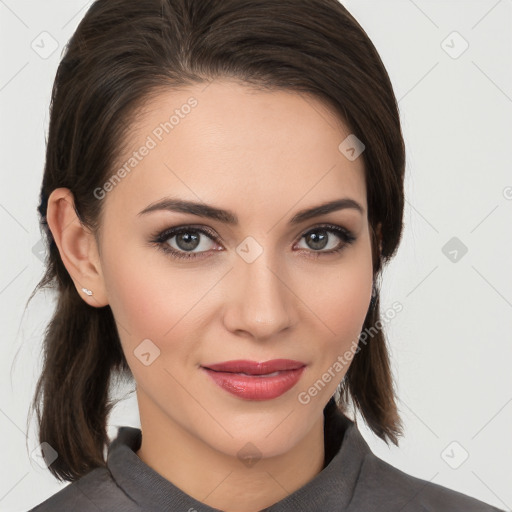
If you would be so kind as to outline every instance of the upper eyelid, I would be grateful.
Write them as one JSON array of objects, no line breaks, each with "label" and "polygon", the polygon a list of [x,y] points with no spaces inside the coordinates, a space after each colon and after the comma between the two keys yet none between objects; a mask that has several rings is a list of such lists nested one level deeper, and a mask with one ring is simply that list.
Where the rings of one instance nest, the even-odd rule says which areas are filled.
[{"label": "upper eyelid", "polygon": [[[222,241],[222,237],[216,233],[213,229],[203,225],[189,224],[182,224],[180,225],[165,229],[157,234],[157,238],[164,240],[164,241],[172,238],[176,236],[175,232],[181,230],[185,231],[188,229],[192,231],[198,231],[206,235],[216,242],[218,240]],[[300,232],[300,239],[306,234],[312,231],[312,230],[324,228],[332,232],[333,230],[336,233],[334,228],[339,229],[346,232],[347,235],[355,237],[354,232],[349,228],[333,223],[323,222],[325,223],[318,223]]]},{"label": "upper eyelid", "polygon": [[164,237],[171,238],[176,236],[176,231],[186,231],[187,229],[191,231],[197,231],[209,236],[213,238],[222,238],[217,234],[212,229],[205,226],[193,225],[189,224],[185,224],[165,229],[157,234],[157,237],[163,239]]}]

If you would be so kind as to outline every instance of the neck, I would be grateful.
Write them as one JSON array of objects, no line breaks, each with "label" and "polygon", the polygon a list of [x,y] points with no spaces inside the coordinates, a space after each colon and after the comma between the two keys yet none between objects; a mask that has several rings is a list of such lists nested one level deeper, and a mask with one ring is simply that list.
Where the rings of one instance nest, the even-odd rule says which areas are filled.
[{"label": "neck", "polygon": [[288,451],[271,457],[257,457],[251,461],[224,453],[207,444],[168,416],[162,416],[162,412],[140,410],[141,424],[143,433],[141,446],[136,453],[141,460],[188,495],[209,506],[227,512],[257,512],[281,500],[301,487],[314,478],[324,468],[324,419],[322,414],[303,438]]}]

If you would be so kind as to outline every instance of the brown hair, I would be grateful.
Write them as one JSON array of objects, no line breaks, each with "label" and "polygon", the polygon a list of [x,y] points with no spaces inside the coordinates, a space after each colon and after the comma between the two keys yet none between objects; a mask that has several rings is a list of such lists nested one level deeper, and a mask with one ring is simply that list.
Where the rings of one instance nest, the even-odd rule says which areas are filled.
[{"label": "brown hair", "polygon": [[[180,88],[222,77],[241,81],[257,87],[311,94],[327,103],[366,146],[363,154],[375,281],[383,266],[396,252],[402,233],[405,152],[397,104],[386,69],[365,31],[337,0],[224,0],[218,3],[206,0],[98,0],[93,3],[69,41],[57,71],[52,92],[45,165],[38,211],[48,254],[45,273],[29,299],[42,287],[57,288],[57,303],[43,339],[43,366],[31,405],[37,412],[40,443],[47,442],[59,455],[48,470],[59,480],[73,481],[98,466],[105,465],[104,453],[108,443],[107,418],[115,403],[110,397],[114,378],[134,379],[124,356],[110,306],[92,308],[79,295],[63,263],[46,221],[48,197],[57,187],[68,187],[74,196],[75,211],[82,224],[98,234],[102,202],[91,192],[107,181],[128,134],[135,111],[153,94],[164,88]],[[350,398],[374,433],[385,441],[398,445],[397,436],[403,433],[398,414],[384,332],[380,328],[355,355],[342,383],[338,407],[344,412]],[[364,321],[364,330],[373,328],[380,319],[378,294]],[[382,237],[381,252],[375,230],[380,222]]]}]

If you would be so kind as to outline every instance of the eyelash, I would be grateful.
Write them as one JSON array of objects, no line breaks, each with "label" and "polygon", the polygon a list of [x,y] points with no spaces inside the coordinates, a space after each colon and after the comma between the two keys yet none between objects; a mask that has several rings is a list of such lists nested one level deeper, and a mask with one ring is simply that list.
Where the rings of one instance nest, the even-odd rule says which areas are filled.
[{"label": "eyelash", "polygon": [[[174,258],[189,260],[207,257],[209,256],[199,256],[211,251],[202,251],[202,253],[196,253],[180,251],[170,247],[166,242],[171,238],[182,233],[186,233],[191,232],[204,234],[214,241],[218,243],[217,238],[213,231],[203,227],[196,227],[189,225],[172,228],[153,234],[150,243],[155,244],[160,250]],[[299,241],[307,235],[318,230],[324,230],[334,234],[341,238],[343,242],[340,247],[326,251],[318,251],[310,250],[312,258],[317,258],[323,255],[330,255],[339,253],[356,240],[356,238],[351,231],[336,225],[324,224],[312,228],[302,234]]]}]

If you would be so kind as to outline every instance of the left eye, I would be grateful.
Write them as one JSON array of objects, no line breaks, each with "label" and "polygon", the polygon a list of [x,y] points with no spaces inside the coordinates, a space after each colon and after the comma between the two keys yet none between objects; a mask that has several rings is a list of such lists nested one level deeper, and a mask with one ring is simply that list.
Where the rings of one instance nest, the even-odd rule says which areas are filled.
[{"label": "left eye", "polygon": [[[319,227],[321,228],[316,228],[302,235],[301,240],[304,239],[307,243],[311,244],[312,248],[316,251],[327,248],[328,243],[332,238],[330,235],[333,233],[339,238],[343,239],[346,243],[349,241],[349,237],[347,233],[343,231],[339,228],[331,228]],[[331,252],[339,246],[339,243],[330,247],[326,252]]]},{"label": "left eye", "polygon": [[[211,242],[217,242],[217,237],[213,232],[207,229],[203,228],[188,226],[183,226],[166,230],[156,235],[152,242],[156,244],[159,248],[173,257],[189,259],[201,257],[203,253],[208,253],[212,249],[211,244],[209,249],[207,242],[202,248],[201,234],[203,235]],[[306,246],[306,252],[311,253],[313,257],[341,252],[346,247],[356,240],[355,236],[348,230],[339,226],[332,225],[314,227],[300,236],[300,241],[304,240],[309,245],[310,251]],[[343,242],[338,243],[328,248],[332,233]],[[169,241],[175,239],[174,244]],[[197,252],[191,252],[199,248]],[[299,247],[301,250],[305,247]]]}]

